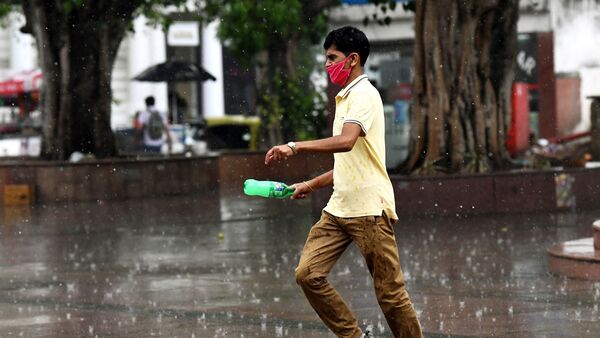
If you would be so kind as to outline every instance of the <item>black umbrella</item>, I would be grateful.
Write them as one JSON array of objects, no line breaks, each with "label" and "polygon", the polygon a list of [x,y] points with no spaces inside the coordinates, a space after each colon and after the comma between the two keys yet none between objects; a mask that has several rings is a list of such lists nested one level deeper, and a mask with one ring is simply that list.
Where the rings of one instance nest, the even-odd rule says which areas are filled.
[{"label": "black umbrella", "polygon": [[[167,61],[148,68],[132,79],[137,81],[156,82],[175,82],[217,80],[214,76],[201,67],[194,63],[181,61]],[[177,117],[177,112],[178,108],[176,102],[176,97],[175,92],[172,92],[172,105],[171,109]]]},{"label": "black umbrella", "polygon": [[201,67],[194,63],[181,61],[167,61],[148,68],[134,78],[134,80],[140,81],[157,82],[175,82],[216,80],[216,78]]}]

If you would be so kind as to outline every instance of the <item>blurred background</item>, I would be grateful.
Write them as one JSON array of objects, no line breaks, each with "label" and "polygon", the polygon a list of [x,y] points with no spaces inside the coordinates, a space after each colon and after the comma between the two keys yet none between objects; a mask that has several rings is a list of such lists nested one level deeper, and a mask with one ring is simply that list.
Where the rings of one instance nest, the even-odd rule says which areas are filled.
[{"label": "blurred background", "polygon": [[[182,7],[172,6],[163,10],[169,25],[160,25],[142,14],[134,19],[132,29],[122,40],[114,64],[111,82],[112,98],[110,125],[115,134],[120,154],[133,154],[136,150],[132,143],[136,114],[145,109],[144,98],[152,94],[156,99],[156,107],[167,114],[175,144],[172,152],[202,155],[210,151],[237,149],[255,150],[276,141],[322,137],[328,134],[328,119],[332,117],[331,98],[337,90],[328,86],[320,43],[328,31],[335,27],[354,25],[365,31],[373,46],[365,71],[382,96],[386,114],[389,169],[398,166],[407,157],[410,131],[409,105],[412,99],[413,64],[415,30],[414,12],[403,7],[411,1],[398,1],[397,8],[382,13],[378,5],[360,0],[327,1],[313,16],[313,27],[300,34],[290,31],[278,21],[292,16],[272,10],[268,17],[272,25],[282,27],[280,34],[242,35],[231,28],[249,28],[237,22],[235,9],[212,9],[189,2]],[[528,148],[532,141],[540,138],[553,139],[590,131],[590,107],[593,96],[600,96],[600,16],[597,1],[524,1],[519,4],[517,67],[512,97],[514,129],[511,152],[516,154]],[[15,10],[4,17],[0,33],[0,156],[37,156],[40,152],[41,112],[39,102],[43,79],[34,38],[19,31],[25,22],[24,15]],[[288,48],[296,55],[295,66],[306,71],[293,79],[278,84],[279,91],[265,89],[264,84],[266,65],[269,42],[260,45],[266,36],[283,47],[286,35],[297,44]],[[151,82],[135,81],[135,77],[148,68],[167,61],[180,61],[196,65],[213,76],[215,80],[196,80]],[[281,124],[282,135],[266,140],[259,131],[274,120]],[[288,102],[278,102],[286,113],[273,113],[273,98],[289,96],[295,89],[298,93]],[[243,38],[257,49],[244,51]],[[282,2],[288,9],[299,5],[297,1]],[[387,19],[384,24],[377,24],[376,14]],[[266,33],[275,28],[265,25]]]}]

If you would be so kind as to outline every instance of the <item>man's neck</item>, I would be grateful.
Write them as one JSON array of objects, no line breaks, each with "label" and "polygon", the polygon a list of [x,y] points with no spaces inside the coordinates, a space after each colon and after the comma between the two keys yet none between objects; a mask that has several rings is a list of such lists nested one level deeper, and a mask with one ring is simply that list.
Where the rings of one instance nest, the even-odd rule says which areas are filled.
[{"label": "man's neck", "polygon": [[352,71],[347,81],[345,86],[342,88],[344,88],[354,81],[355,79],[364,74],[362,67],[360,69],[357,67],[355,67]]}]

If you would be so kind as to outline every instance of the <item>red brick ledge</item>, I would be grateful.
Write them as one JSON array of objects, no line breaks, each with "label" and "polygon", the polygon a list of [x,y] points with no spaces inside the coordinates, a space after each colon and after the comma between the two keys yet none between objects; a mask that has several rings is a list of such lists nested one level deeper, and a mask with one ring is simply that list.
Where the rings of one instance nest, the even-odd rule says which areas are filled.
[{"label": "red brick ledge", "polygon": [[[416,177],[396,175],[390,176],[394,188],[397,214],[401,217],[408,216],[441,215],[459,216],[473,214],[511,213],[518,212],[554,212],[577,209],[598,209],[597,197],[600,192],[600,168],[591,169],[573,169],[550,171],[501,172],[489,174],[471,175],[455,175],[424,177]],[[313,194],[313,215],[319,216],[331,193],[331,189],[322,189]],[[571,181],[568,196],[571,195],[575,203],[571,206],[566,205],[558,197],[564,198],[564,194],[560,194],[558,182]]]},{"label": "red brick ledge", "polygon": [[162,156],[142,158],[117,158],[97,160],[85,160],[75,163],[63,161],[19,160],[0,161],[0,208],[4,204],[3,193],[4,188],[11,185],[28,185],[33,193],[32,202],[42,204],[129,199],[177,195],[210,194],[221,191],[233,190],[237,193],[241,193],[244,180],[250,178],[275,180],[290,183],[298,182],[331,169],[333,165],[333,156],[320,154],[295,156],[286,161],[279,162],[269,166],[264,165],[264,152],[218,152],[207,156],[184,157],[180,156]]}]

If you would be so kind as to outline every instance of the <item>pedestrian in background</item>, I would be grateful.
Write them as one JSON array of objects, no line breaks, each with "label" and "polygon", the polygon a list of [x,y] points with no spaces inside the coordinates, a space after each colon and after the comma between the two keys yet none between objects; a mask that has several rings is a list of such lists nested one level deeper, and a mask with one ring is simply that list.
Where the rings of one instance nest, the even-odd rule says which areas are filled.
[{"label": "pedestrian in background", "polygon": [[142,135],[142,152],[151,155],[160,154],[166,138],[169,153],[171,152],[172,140],[169,131],[167,118],[166,114],[159,112],[155,107],[155,100],[153,96],[149,96],[145,98],[146,109],[139,114],[137,124],[141,129]]}]

